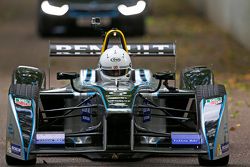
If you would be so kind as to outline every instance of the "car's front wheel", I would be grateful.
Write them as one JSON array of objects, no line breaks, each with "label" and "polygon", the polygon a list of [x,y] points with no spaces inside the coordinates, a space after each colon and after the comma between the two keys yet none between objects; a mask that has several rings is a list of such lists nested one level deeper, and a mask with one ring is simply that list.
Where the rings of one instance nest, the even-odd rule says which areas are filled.
[{"label": "car's front wheel", "polygon": [[[31,145],[31,141],[33,137],[32,132],[34,130],[32,126],[32,122],[37,114],[35,114],[39,111],[36,109],[32,110],[29,108],[24,108],[23,111],[21,107],[19,108],[21,108],[18,114],[19,125],[20,127],[22,136],[19,137],[22,137],[26,144],[20,145],[19,144],[20,149],[20,151],[22,146],[26,148],[26,149]],[[11,84],[9,91],[9,95],[10,95],[16,99],[23,99],[29,101],[29,99],[33,99],[35,103],[35,105],[31,104],[33,106],[29,106],[32,107],[37,106],[39,97],[39,86],[37,85],[25,84]],[[26,152],[25,155],[22,155],[22,157],[24,157],[28,154],[29,156],[29,160],[21,160],[11,156],[10,155],[13,155],[12,151],[10,152],[8,151],[13,149],[11,148],[13,147],[8,146],[8,141],[14,141],[15,145],[16,143],[17,145],[15,137],[13,140],[9,135],[7,132],[6,137],[6,144],[8,148],[7,148],[5,157],[7,165],[32,165],[36,164],[36,156],[34,155],[30,155],[29,154],[29,152]],[[13,118],[9,116],[11,114],[8,114],[7,119],[7,124],[11,122]],[[28,112],[25,113],[24,111],[29,111],[27,110],[31,110],[33,114],[28,115]],[[9,156],[7,153],[11,153],[10,154]],[[21,150],[19,154],[21,155]],[[23,137],[25,136],[26,138]],[[29,137],[26,136],[31,136]]]},{"label": "car's front wheel", "polygon": [[[204,99],[209,99],[217,97],[222,97],[226,95],[226,90],[224,86],[222,85],[198,85],[196,89],[196,95],[197,103],[200,104],[203,98]],[[209,160],[207,156],[201,155],[203,156],[198,156],[198,160],[200,165],[203,166],[224,166],[228,165],[229,161],[229,154],[228,154],[223,157],[216,160]],[[229,139],[228,133],[223,132],[223,134],[218,134],[225,137],[224,138],[228,143],[228,139]],[[210,110],[212,109],[208,110],[207,114],[207,116],[209,112],[210,117],[215,113],[214,110]],[[223,123],[220,124],[227,124],[227,112],[225,113],[224,111],[225,117],[225,118]],[[228,131],[225,126],[224,129],[224,130]],[[219,125],[212,123],[213,124],[217,126],[219,126]],[[210,140],[214,140],[216,139],[211,139],[210,137]],[[205,122],[204,124],[206,125],[207,123]],[[210,147],[209,150],[207,151],[210,151]],[[222,115],[221,117],[223,117]],[[211,124],[211,121],[210,122]],[[210,126],[211,128],[211,125]],[[211,133],[211,130],[210,131]]]}]

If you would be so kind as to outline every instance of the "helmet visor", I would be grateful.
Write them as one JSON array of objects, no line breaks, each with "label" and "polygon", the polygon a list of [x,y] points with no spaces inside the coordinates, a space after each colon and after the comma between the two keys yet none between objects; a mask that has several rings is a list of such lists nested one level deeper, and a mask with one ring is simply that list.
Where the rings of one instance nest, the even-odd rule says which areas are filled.
[{"label": "helmet visor", "polygon": [[118,69],[116,70],[102,70],[103,74],[107,76],[116,77],[118,77],[126,75],[128,73],[128,69]]}]

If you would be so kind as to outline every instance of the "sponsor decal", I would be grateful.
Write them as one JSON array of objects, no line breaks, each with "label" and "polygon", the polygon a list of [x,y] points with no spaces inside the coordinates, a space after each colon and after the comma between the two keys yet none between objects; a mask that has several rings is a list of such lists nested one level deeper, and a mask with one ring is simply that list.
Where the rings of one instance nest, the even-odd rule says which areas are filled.
[{"label": "sponsor decal", "polygon": [[227,142],[223,144],[219,144],[217,145],[216,154],[218,156],[220,156],[228,152],[229,150],[229,142]]},{"label": "sponsor decal", "polygon": [[19,98],[15,98],[15,104],[16,104],[23,107],[30,107],[31,105],[31,100]]},{"label": "sponsor decal", "polygon": [[108,103],[110,109],[111,108],[125,108],[129,106],[131,104],[132,100],[132,95],[129,91],[127,92],[115,92],[109,91],[111,92],[106,92],[105,97]]},{"label": "sponsor decal", "polygon": [[199,134],[197,133],[184,133],[176,132],[172,132],[171,134],[172,144],[175,145],[200,145],[201,143],[201,138]]},{"label": "sponsor decal", "polygon": [[30,109],[24,108],[16,107],[16,110],[19,112],[23,112],[32,113],[32,110]]},{"label": "sponsor decal", "polygon": [[216,150],[216,156],[221,156],[222,154],[221,146],[222,145],[218,144]]},{"label": "sponsor decal", "polygon": [[147,82],[146,75],[145,74],[145,70],[141,69],[140,70],[140,77],[143,82]]},{"label": "sponsor decal", "polygon": [[[85,54],[90,55],[101,54],[101,51],[102,45],[83,45],[77,44],[73,45],[57,44],[58,45],[53,44],[50,46],[51,54],[52,55],[78,55]],[[175,46],[176,45],[170,44],[163,44],[149,45],[145,44],[143,45],[137,44],[139,45],[134,44],[136,45],[127,45],[127,47],[129,51],[129,53],[135,53],[137,52],[141,54],[139,55],[148,55],[149,53],[150,52],[155,53],[159,55],[163,55],[165,52],[174,54]],[[109,45],[108,48],[115,46],[119,47],[119,45]]]},{"label": "sponsor decal", "polygon": [[222,154],[227,153],[229,150],[229,142],[225,142],[227,143],[221,144],[221,148]]},{"label": "sponsor decal", "polygon": [[222,97],[217,97],[219,98],[207,99],[206,101],[206,105],[208,103],[210,105],[217,105],[222,103]]},{"label": "sponsor decal", "polygon": [[11,153],[12,153],[16,155],[21,156],[21,146],[15,144],[11,144]]},{"label": "sponsor decal", "polygon": [[207,133],[206,132],[207,137],[215,137],[216,129],[214,128],[212,128],[208,130]]},{"label": "sponsor decal", "polygon": [[121,60],[121,59],[117,57],[114,57],[109,60],[112,62],[120,62]]},{"label": "sponsor decal", "polygon": [[[151,109],[149,108],[144,108],[142,109],[143,115],[143,123],[148,122],[151,120]],[[143,103],[143,105],[146,105],[144,106],[149,105],[148,101],[144,100]]]},{"label": "sponsor decal", "polygon": [[40,132],[36,134],[36,144],[39,145],[61,145],[65,144],[65,133],[63,132]]},{"label": "sponsor decal", "polygon": [[[91,119],[92,109],[90,108],[83,108],[81,112],[81,116],[82,114],[81,119],[82,122],[91,123]],[[88,101],[84,103],[83,106],[88,106],[92,105],[90,101]]]}]

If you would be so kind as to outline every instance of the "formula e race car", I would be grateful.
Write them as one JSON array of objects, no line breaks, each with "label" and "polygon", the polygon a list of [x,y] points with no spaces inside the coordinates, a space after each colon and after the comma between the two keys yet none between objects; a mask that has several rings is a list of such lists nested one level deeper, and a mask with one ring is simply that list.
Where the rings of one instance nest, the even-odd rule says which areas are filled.
[{"label": "formula e race car", "polygon": [[[90,33],[81,30],[85,27],[85,30],[91,30],[89,23],[92,17],[103,17],[102,22],[103,28],[107,29],[115,27],[120,29],[129,35],[144,35],[146,27],[145,22],[146,14],[151,3],[147,0],[38,0],[38,15],[37,22],[38,32],[40,36],[45,36],[66,34],[67,33],[80,35],[79,34],[85,35]],[[83,34],[80,32],[86,32]]]},{"label": "formula e race car", "polygon": [[[84,155],[92,159],[138,159],[153,155],[171,154],[198,155],[199,165],[227,165],[229,160],[229,146],[227,96],[224,86],[214,84],[213,72],[208,67],[193,67],[184,69],[181,73],[180,82],[180,88],[171,85],[171,81],[175,81],[175,72],[166,71],[152,74],[149,69],[139,69],[133,68],[130,56],[147,58],[154,57],[169,57],[176,58],[175,43],[153,44],[135,44],[127,45],[123,34],[120,30],[114,29],[107,32],[102,45],[88,44],[68,44],[50,43],[50,57],[56,58],[69,57],[89,57],[100,56],[98,67],[94,69],[81,69],[79,73],[73,72],[57,72],[57,80],[69,80],[71,84],[58,88],[46,88],[46,78],[44,73],[37,68],[25,66],[19,66],[14,72],[8,96],[9,106],[7,121],[6,150],[6,162],[10,165],[21,165],[35,164],[37,155],[73,154],[78,155]],[[110,44],[109,39],[115,36],[121,38],[121,44]]]}]

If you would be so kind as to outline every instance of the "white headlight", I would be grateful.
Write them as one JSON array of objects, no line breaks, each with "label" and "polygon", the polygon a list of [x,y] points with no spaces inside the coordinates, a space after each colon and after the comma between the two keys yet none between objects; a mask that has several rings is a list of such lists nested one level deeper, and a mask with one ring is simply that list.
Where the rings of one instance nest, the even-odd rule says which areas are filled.
[{"label": "white headlight", "polygon": [[61,16],[62,16],[67,13],[69,9],[69,5],[64,5],[60,7],[54,6],[48,3],[50,2],[46,1],[43,1],[41,5],[41,8],[43,12],[50,15]]},{"label": "white headlight", "polygon": [[139,14],[143,12],[146,6],[146,2],[142,0],[138,1],[136,5],[132,6],[129,7],[123,4],[119,5],[118,8],[119,12],[124,15],[127,16]]}]

